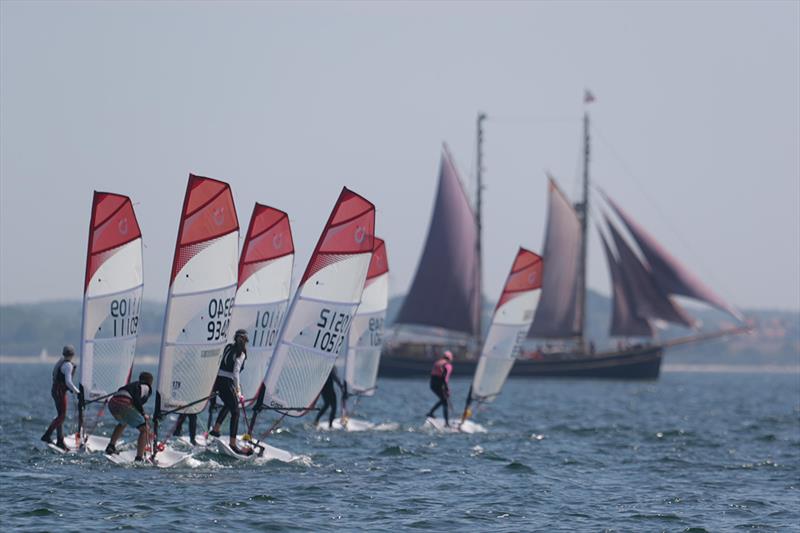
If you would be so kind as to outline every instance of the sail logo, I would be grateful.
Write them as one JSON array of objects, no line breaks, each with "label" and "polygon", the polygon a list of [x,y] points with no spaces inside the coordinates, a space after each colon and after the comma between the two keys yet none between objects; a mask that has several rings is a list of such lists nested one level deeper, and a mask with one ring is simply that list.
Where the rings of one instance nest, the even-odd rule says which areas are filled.
[{"label": "sail logo", "polygon": [[224,207],[219,207],[214,210],[212,214],[214,222],[217,226],[221,226],[225,220],[225,211]]},{"label": "sail logo", "polygon": [[118,223],[118,232],[122,235],[126,235],[128,232],[129,227],[128,225],[128,221],[127,216],[126,218],[122,218]]},{"label": "sail logo", "polygon": [[283,233],[277,233],[273,238],[272,240],[273,248],[277,250],[281,249],[283,245]]},{"label": "sail logo", "polygon": [[354,239],[357,244],[362,244],[366,236],[366,229],[362,226],[358,226],[355,231],[354,235]]}]

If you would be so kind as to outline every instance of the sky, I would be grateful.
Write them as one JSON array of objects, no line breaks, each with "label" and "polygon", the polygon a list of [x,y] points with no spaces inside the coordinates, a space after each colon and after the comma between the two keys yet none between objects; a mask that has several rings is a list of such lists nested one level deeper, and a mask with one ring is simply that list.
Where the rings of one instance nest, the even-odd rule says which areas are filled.
[{"label": "sky", "polygon": [[[0,2],[0,303],[81,298],[92,190],[117,192],[132,197],[145,242],[145,298],[164,301],[186,180],[190,172],[230,182],[243,230],[256,200],[289,212],[296,246],[295,281],[299,278],[342,185],[361,193],[377,206],[377,234],[387,240],[392,295],[405,292],[412,280],[430,221],[442,142],[448,143],[469,188],[474,188],[476,114],[485,111],[484,293],[495,300],[519,245],[541,251],[546,213],[546,171],[555,175],[564,191],[577,198],[580,174],[582,97],[585,87],[593,91],[591,178],[714,290],[741,308],[800,309],[800,2],[320,2]],[[589,286],[607,294],[609,280],[598,239],[590,240]]]}]

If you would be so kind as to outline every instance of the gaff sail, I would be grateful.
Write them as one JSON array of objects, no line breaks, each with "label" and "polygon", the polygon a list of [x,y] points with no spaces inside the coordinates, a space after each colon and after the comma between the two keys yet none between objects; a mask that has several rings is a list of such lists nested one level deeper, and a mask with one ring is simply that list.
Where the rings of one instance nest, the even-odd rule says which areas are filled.
[{"label": "gaff sail", "polygon": [[280,333],[278,346],[270,362],[265,378],[265,404],[271,407],[288,411],[303,410],[315,400],[345,343],[354,313],[360,301],[373,249],[375,209],[372,203],[344,187],[318,242],[299,285]]},{"label": "gaff sail", "polygon": [[283,211],[256,203],[251,218],[239,261],[238,285],[230,330],[246,329],[249,335],[246,367],[239,377],[243,396],[250,401],[254,400],[262,383],[270,360],[277,344],[277,338],[285,313],[291,289],[291,281],[294,257],[294,247],[288,215]]},{"label": "gaff sail", "polygon": [[499,394],[518,355],[532,323],[539,299],[543,276],[543,262],[540,256],[524,248],[520,248],[515,259],[494,313],[492,320],[473,379],[469,400],[490,401]]},{"label": "gaff sail", "polygon": [[373,251],[360,303],[353,318],[347,342],[347,352],[344,359],[344,378],[347,385],[348,393],[367,396],[373,395],[375,390],[379,363],[383,341],[383,332],[388,300],[388,262],[385,244],[382,239],[375,238]]},{"label": "gaff sail", "polygon": [[91,400],[112,393],[128,381],[133,363],[139,322],[139,314],[143,287],[142,244],[141,233],[131,201],[127,196],[94,191],[87,249],[82,325],[81,356],[81,385],[85,400]]},{"label": "gaff sail", "polygon": [[217,372],[221,354],[226,342],[237,284],[238,234],[239,226],[231,190],[227,183],[204,177],[190,175],[185,196],[174,256],[159,362],[156,413],[188,406],[182,412],[192,414],[201,412],[206,402],[198,402],[210,393]]}]

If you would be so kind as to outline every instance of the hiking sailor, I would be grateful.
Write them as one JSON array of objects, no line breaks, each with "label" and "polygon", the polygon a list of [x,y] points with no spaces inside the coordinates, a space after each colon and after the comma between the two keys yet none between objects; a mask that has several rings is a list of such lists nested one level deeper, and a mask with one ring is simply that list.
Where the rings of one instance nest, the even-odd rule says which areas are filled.
[{"label": "hiking sailor", "polygon": [[152,392],[153,375],[148,372],[141,372],[138,380],[130,383],[118,389],[111,398],[108,405],[112,415],[118,422],[112,434],[109,444],[105,450],[106,454],[118,454],[115,445],[122,434],[127,425],[138,428],[139,432],[135,461],[143,461],[143,456],[149,433],[148,422],[149,418],[144,411],[144,406],[147,402]]},{"label": "hiking sailor", "polygon": [[334,383],[336,383],[345,395],[346,393],[345,387],[342,382],[338,377],[335,365],[331,370],[320,394],[323,400],[323,405],[316,417],[314,424],[316,426],[326,410],[330,407],[328,427],[331,428],[336,415],[337,405],[336,392],[335,394]]}]

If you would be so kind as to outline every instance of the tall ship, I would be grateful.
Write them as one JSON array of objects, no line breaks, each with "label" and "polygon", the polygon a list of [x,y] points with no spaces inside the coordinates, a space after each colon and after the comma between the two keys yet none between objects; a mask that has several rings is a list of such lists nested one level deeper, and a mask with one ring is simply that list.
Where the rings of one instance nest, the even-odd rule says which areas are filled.
[{"label": "tall ship", "polygon": [[[693,343],[747,331],[739,312],[718,296],[687,269],[605,192],[598,190],[601,203],[590,212],[590,118],[587,109],[583,116],[582,200],[572,203],[553,178],[548,175],[548,211],[544,242],[541,297],[525,345],[511,371],[511,376],[538,377],[574,377],[632,379],[658,379],[665,349],[675,345]],[[483,124],[486,114],[477,115],[477,189],[473,206],[447,147],[443,148],[437,193],[427,239],[415,276],[386,341],[379,374],[385,377],[424,377],[435,359],[445,349],[450,349],[456,356],[454,374],[468,376],[475,372],[481,347],[482,274],[481,213]],[[587,336],[587,241],[591,219],[595,221],[610,272],[612,306],[610,330],[612,345],[597,350],[595,341]],[[731,316],[737,325],[700,333],[697,323],[675,299],[682,296],[714,307]],[[656,332],[669,323],[694,330],[690,335],[659,341]],[[586,104],[593,100],[587,93]]]}]

